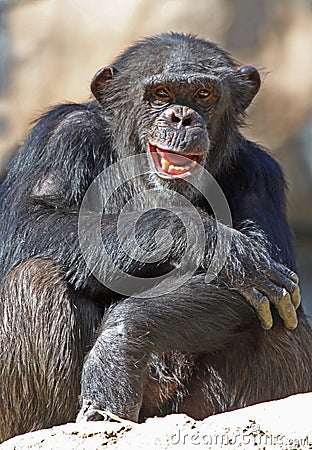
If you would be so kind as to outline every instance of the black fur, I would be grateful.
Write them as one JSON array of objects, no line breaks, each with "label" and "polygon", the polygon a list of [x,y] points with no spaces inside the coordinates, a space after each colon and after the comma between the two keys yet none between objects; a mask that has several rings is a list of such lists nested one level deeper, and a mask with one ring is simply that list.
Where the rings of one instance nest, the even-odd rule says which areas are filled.
[{"label": "black fur", "polygon": [[[100,71],[92,82],[92,91],[98,100],[83,104],[67,104],[56,107],[40,118],[11,164],[0,188],[1,206],[1,303],[0,354],[1,394],[0,440],[16,434],[73,420],[78,412],[78,396],[81,388],[80,420],[96,419],[100,413],[106,418],[113,413],[132,420],[179,411],[200,419],[214,413],[310,390],[312,386],[311,330],[298,303],[299,293],[295,274],[285,268],[296,270],[291,235],[285,212],[285,183],[281,169],[267,152],[241,135],[239,128],[244,122],[245,110],[261,85],[256,70],[248,67],[240,70],[228,54],[213,44],[195,37],[176,34],[164,34],[138,42],[115,60],[114,67]],[[196,142],[204,155],[201,164],[212,173],[225,193],[232,213],[233,227],[217,224],[205,199],[184,180],[160,178],[155,171],[129,181],[111,197],[102,217],[101,229],[110,258],[104,258],[99,248],[90,245],[89,253],[96,259],[98,271],[108,280],[113,279],[116,266],[130,274],[143,277],[128,297],[112,291],[93,276],[82,255],[78,237],[78,214],[85,194],[92,181],[106,168],[125,157],[146,153],[151,136],[168,149],[183,152],[193,143],[190,132],[183,128],[184,136],[171,122],[190,112],[201,133]],[[192,217],[165,213],[161,201],[170,204],[173,191],[178,191],[192,201],[201,217],[205,233],[203,257],[194,250],[190,257],[199,268],[191,279],[176,290],[160,297],[138,298],[145,278],[166,274],[179,266],[187,245],[185,230],[193,227]],[[127,255],[127,242],[122,246],[115,231],[120,210],[133,195],[150,188],[157,188],[153,209],[141,216],[136,225],[136,237],[141,247],[157,256],[160,247],[166,247],[166,237],[153,239],[156,229],[169,230],[175,243],[155,262],[145,263]],[[230,253],[223,268],[212,283],[206,284],[203,278],[215,251],[216,239],[224,239],[232,235]],[[151,101],[156,83],[178,94],[168,105]],[[199,83],[206,83],[212,99],[195,102],[193,95]],[[140,213],[133,208],[121,225],[124,235]],[[114,182],[108,176],[99,188],[99,197]],[[97,203],[97,199],[90,207],[90,237]],[[198,249],[199,233],[192,229],[193,247]],[[270,330],[271,323],[267,297],[271,302],[274,325]],[[282,287],[288,291],[287,302],[282,297]],[[255,287],[259,295],[256,300],[251,294]],[[168,148],[173,142],[179,142],[178,148]]]}]

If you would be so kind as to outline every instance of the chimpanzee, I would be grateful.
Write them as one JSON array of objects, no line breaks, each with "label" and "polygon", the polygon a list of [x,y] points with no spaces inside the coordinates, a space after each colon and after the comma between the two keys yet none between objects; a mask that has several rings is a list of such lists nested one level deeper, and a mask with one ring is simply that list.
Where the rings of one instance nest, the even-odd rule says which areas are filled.
[{"label": "chimpanzee", "polygon": [[[227,53],[214,44],[191,35],[168,33],[145,39],[130,47],[109,66],[98,71],[90,84],[95,100],[82,104],[64,104],[52,109],[41,117],[8,167],[6,178],[1,182],[1,404],[0,435],[3,440],[16,434],[73,420],[111,420],[115,416],[141,422],[147,417],[183,411],[196,419],[263,401],[312,390],[312,332],[301,307],[291,234],[285,211],[285,181],[279,165],[262,147],[243,138],[240,130],[244,122],[247,108],[260,88],[259,72],[251,66],[239,67]],[[213,198],[216,183],[231,214],[231,222],[222,219]]]}]

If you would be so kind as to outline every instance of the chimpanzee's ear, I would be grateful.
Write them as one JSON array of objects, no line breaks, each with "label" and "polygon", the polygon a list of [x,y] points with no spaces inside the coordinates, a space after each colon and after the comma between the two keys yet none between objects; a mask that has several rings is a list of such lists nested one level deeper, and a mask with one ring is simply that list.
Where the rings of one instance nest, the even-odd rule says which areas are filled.
[{"label": "chimpanzee's ear", "polygon": [[261,83],[260,75],[257,69],[251,66],[242,66],[238,71],[238,75],[242,82],[243,80],[244,88],[242,95],[241,102],[244,109],[248,107],[255,96],[258,93]]},{"label": "chimpanzee's ear", "polygon": [[107,81],[113,78],[116,72],[117,74],[117,69],[113,66],[106,66],[97,71],[93,78],[91,82],[91,90],[96,99],[99,101],[102,93],[102,91]]}]

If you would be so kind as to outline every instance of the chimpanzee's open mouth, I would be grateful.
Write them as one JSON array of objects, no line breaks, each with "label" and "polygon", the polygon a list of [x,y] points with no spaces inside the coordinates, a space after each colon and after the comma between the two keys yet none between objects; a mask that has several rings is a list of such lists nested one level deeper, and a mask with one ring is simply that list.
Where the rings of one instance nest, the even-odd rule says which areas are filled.
[{"label": "chimpanzee's open mouth", "polygon": [[203,158],[204,154],[183,154],[175,151],[167,150],[158,147],[150,143],[149,144],[149,150],[152,157],[153,162],[158,175],[163,178],[170,179],[180,178],[184,178],[191,175],[196,170],[197,166]]}]

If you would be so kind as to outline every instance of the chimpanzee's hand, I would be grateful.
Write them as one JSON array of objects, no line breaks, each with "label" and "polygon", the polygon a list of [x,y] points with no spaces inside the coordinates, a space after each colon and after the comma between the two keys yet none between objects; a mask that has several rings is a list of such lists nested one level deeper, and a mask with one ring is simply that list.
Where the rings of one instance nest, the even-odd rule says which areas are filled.
[{"label": "chimpanzee's hand", "polygon": [[296,310],[300,303],[300,291],[298,283],[299,281],[297,274],[283,265],[272,260],[267,250],[267,242],[264,236],[259,232],[250,231],[251,236],[239,232],[235,230],[232,236],[231,249],[229,255],[225,264],[219,275],[229,286],[235,289],[254,307],[260,320],[261,324],[264,329],[270,329],[273,324],[273,320],[271,312],[270,303],[275,306],[287,329],[292,330],[296,328],[298,324]]},{"label": "chimpanzee's hand", "polygon": [[298,275],[286,267],[278,263],[272,261],[270,269],[266,273],[262,273],[260,277],[255,276],[254,287],[238,287],[237,289],[255,309],[264,329],[271,329],[273,322],[270,306],[270,301],[275,306],[280,316],[283,320],[286,328],[292,330],[297,327],[297,317],[296,310],[300,303],[300,290],[298,284]]}]

